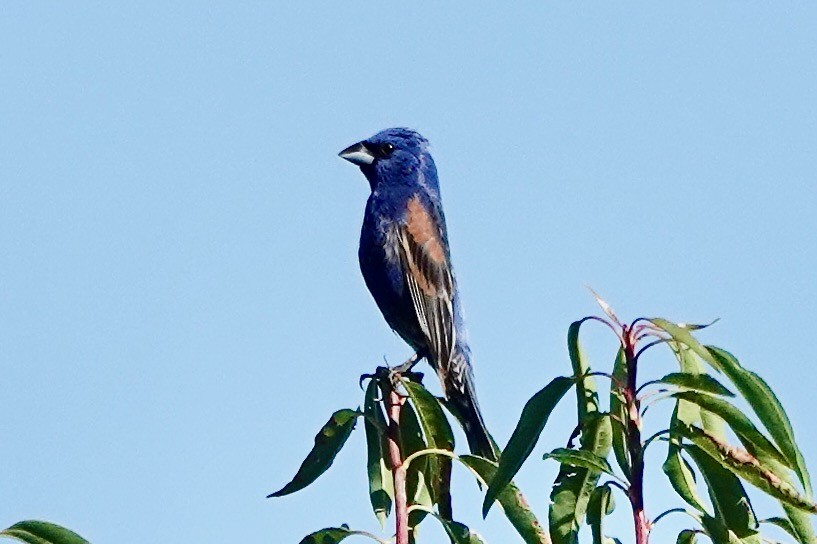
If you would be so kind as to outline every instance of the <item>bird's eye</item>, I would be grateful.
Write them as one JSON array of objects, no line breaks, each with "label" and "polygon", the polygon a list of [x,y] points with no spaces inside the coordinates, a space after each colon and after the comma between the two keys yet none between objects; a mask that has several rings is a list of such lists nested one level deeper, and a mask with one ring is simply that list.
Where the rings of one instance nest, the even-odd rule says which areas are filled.
[{"label": "bird's eye", "polygon": [[380,155],[385,158],[390,156],[393,152],[395,148],[393,144],[389,143],[384,143],[386,144],[381,145],[379,149]]}]

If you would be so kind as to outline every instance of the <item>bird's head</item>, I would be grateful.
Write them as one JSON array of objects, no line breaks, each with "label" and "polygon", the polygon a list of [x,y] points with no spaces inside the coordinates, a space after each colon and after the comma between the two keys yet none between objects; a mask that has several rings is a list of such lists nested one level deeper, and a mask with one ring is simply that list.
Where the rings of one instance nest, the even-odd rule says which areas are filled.
[{"label": "bird's head", "polygon": [[360,167],[373,189],[384,184],[407,185],[415,183],[421,180],[436,185],[436,169],[428,149],[428,141],[416,131],[405,128],[391,128],[382,131],[367,139],[350,146],[340,152],[339,156]]}]

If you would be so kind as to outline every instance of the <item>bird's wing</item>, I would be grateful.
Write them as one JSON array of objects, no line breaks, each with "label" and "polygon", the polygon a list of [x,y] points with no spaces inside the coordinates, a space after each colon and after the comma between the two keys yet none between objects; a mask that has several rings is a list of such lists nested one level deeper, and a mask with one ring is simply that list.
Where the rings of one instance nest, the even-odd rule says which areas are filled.
[{"label": "bird's wing", "polygon": [[400,227],[398,232],[399,246],[398,254],[414,308],[420,327],[427,339],[432,362],[436,365],[438,374],[443,378],[450,366],[456,340],[453,301],[455,287],[442,222],[427,208],[419,197],[415,196],[408,202],[405,224]]}]

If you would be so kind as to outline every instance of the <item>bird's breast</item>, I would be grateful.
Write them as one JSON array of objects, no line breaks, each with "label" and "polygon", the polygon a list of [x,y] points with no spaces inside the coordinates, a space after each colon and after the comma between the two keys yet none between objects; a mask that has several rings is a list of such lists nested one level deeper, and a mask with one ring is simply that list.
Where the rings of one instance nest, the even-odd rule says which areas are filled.
[{"label": "bird's breast", "polygon": [[379,214],[373,213],[367,213],[361,233],[359,256],[362,273],[366,282],[376,299],[386,295],[385,290],[391,291],[396,295],[401,295],[403,290],[403,280],[399,261],[397,231],[396,226],[392,220]]}]

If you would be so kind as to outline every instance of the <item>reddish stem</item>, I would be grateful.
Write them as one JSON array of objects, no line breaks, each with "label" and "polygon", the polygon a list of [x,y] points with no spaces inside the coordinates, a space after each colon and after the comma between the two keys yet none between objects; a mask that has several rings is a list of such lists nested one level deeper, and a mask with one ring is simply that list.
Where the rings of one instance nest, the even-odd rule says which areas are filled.
[{"label": "reddish stem", "polygon": [[636,544],[649,544],[650,525],[645,513],[643,489],[644,477],[644,456],[641,433],[640,403],[637,396],[637,361],[636,348],[637,336],[632,329],[625,327],[623,331],[624,349],[627,366],[627,380],[626,387],[623,391],[627,408],[627,443],[632,464],[631,482],[628,492],[633,514],[635,537]]},{"label": "reddish stem", "polygon": [[401,451],[401,442],[399,421],[401,409],[405,399],[393,387],[390,378],[380,379],[380,385],[386,404],[388,418],[387,439],[390,463],[394,480],[395,506],[396,540],[395,544],[409,544],[408,505],[406,487],[406,472]]}]

